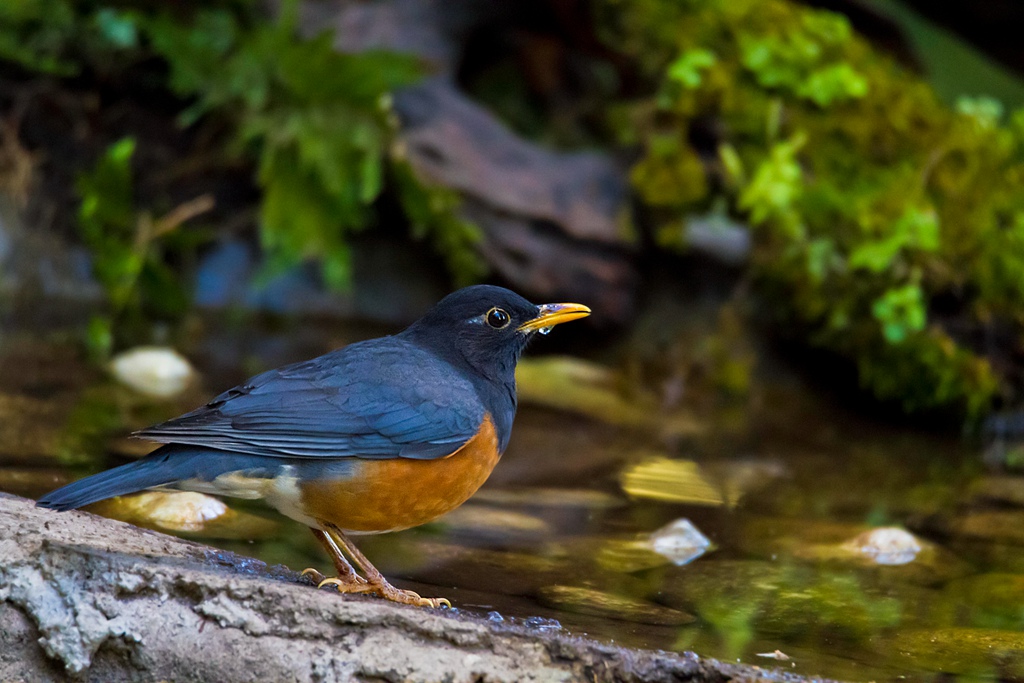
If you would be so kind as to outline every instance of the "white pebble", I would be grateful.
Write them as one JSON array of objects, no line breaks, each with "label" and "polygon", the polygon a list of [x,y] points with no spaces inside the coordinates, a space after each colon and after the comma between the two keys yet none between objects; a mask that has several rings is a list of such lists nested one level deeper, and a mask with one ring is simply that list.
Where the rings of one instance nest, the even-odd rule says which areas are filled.
[{"label": "white pebble", "polygon": [[191,492],[177,492],[147,491],[130,500],[131,507],[145,519],[165,529],[183,531],[201,531],[206,523],[219,518],[228,512],[227,506],[220,500],[201,493]]},{"label": "white pebble", "polygon": [[910,533],[902,529],[894,527],[881,527],[862,533],[848,543],[848,547],[872,559],[878,565],[901,565],[910,563],[915,559],[922,549],[920,542]]},{"label": "white pebble", "polygon": [[159,398],[170,398],[182,392],[188,385],[195,373],[189,361],[174,350],[166,347],[136,347],[115,356],[111,362],[111,370],[116,379],[135,390],[148,396]]},{"label": "white pebble", "polygon": [[657,553],[670,560],[677,565],[684,565],[701,556],[711,547],[711,541],[698,530],[688,519],[680,518],[652,533],[649,538],[650,547]]}]

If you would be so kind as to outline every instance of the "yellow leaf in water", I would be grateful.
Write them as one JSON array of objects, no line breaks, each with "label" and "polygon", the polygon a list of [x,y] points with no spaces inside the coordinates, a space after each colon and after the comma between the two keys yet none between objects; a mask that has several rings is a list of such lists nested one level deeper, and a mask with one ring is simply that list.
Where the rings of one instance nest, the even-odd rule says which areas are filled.
[{"label": "yellow leaf in water", "polygon": [[662,456],[653,456],[642,461],[623,472],[621,480],[623,489],[632,497],[650,499],[667,502],[696,504],[700,505],[719,506],[726,502],[719,488],[705,478],[696,462],[687,460],[675,460]]}]

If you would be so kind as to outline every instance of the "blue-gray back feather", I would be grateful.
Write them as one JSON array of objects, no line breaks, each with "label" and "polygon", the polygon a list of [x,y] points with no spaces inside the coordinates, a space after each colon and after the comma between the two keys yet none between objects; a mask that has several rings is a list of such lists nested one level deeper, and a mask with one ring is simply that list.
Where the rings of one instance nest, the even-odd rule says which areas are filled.
[{"label": "blue-gray back feather", "polygon": [[281,457],[335,457],[432,459],[447,456],[475,435],[485,416],[485,408],[471,381],[424,349],[398,336],[375,340],[372,344],[356,343],[316,359],[266,372],[231,390],[226,391],[198,410],[136,433],[138,437],[163,443],[187,444],[246,454]]}]

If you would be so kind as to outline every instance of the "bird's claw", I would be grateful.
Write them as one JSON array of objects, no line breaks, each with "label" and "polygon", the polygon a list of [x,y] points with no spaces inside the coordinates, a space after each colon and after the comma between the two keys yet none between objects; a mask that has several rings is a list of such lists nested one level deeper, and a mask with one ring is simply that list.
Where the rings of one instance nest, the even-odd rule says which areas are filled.
[{"label": "bird's claw", "polygon": [[444,598],[421,598],[427,602],[427,604],[423,606],[428,606],[434,608],[439,608],[443,606],[448,609],[452,609],[452,605],[448,599]]},{"label": "bird's claw", "polygon": [[345,585],[368,585],[369,583],[366,579],[361,576],[354,574],[335,577],[327,577],[316,569],[312,568],[306,568],[301,572],[301,576],[310,577],[315,584],[316,582],[318,588],[327,583],[338,586]]},{"label": "bird's claw", "polygon": [[309,567],[301,571],[300,575],[303,577],[310,577],[314,583],[319,584],[328,577],[326,576],[314,568]]},{"label": "bird's claw", "polygon": [[375,592],[380,596],[390,601],[422,607],[440,608],[442,606],[452,608],[450,601],[444,598],[424,598],[414,591],[399,589],[386,582],[376,587]]},{"label": "bird's claw", "polygon": [[339,592],[344,593],[362,593],[375,592],[375,587],[369,584],[361,577],[357,577],[360,581],[349,581],[344,579],[331,577],[332,578],[326,578],[319,582],[317,586],[318,589],[328,585],[336,587]]},{"label": "bird's claw", "polygon": [[[345,536],[344,531],[325,521],[322,528],[313,529],[314,534],[331,555],[339,575],[334,578],[327,578],[315,569],[306,569],[301,573],[305,576],[311,576],[316,580],[318,589],[328,585],[336,587],[339,592],[362,594],[370,593],[394,602],[422,607],[438,608],[443,606],[451,609],[451,602],[444,598],[424,598],[415,592],[394,587]],[[362,572],[361,576],[352,565],[354,563]],[[352,559],[352,564],[347,560],[346,555]]]},{"label": "bird's claw", "polygon": [[450,601],[444,598],[424,598],[414,591],[399,589],[388,583],[374,585],[361,576],[356,576],[352,579],[337,577],[326,577],[315,569],[309,568],[302,572],[302,576],[310,576],[317,584],[318,589],[327,586],[333,586],[341,593],[363,594],[372,593],[390,601],[422,607],[438,608],[443,607],[452,608]]}]

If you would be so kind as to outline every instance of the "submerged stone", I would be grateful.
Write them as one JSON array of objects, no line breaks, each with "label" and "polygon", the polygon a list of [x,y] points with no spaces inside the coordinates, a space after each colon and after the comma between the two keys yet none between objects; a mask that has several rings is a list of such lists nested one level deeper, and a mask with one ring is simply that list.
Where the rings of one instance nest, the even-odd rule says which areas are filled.
[{"label": "submerged stone", "polygon": [[472,585],[474,590],[495,595],[514,595],[533,594],[544,586],[571,581],[579,577],[579,566],[554,551],[552,558],[532,552],[518,552],[504,549],[496,550],[436,541],[437,535],[424,532],[412,532],[392,535],[378,539],[367,537],[363,544],[368,546],[370,556],[378,560],[385,555],[389,555],[388,565],[390,570],[415,576],[417,580],[436,585]]},{"label": "submerged stone", "polygon": [[807,643],[854,643],[865,640],[881,630],[898,625],[901,620],[901,600],[873,587],[870,579],[851,569],[830,570],[791,563],[709,559],[679,568],[668,568],[658,592],[658,599],[667,605],[694,613],[715,632],[725,638],[739,631]]},{"label": "submerged stone", "polygon": [[993,572],[952,581],[944,587],[942,603],[938,608],[944,610],[935,616],[947,623],[964,623],[1016,630],[1024,630],[1024,574]]},{"label": "submerged stone", "polygon": [[980,478],[972,484],[971,491],[975,497],[1012,505],[1019,507],[1024,507],[1024,476],[1015,476],[1005,475],[1003,476],[989,476]]},{"label": "submerged stone", "polygon": [[583,587],[560,585],[543,587],[539,594],[540,601],[545,605],[566,611],[637,623],[672,626],[692,623],[696,618],[691,614],[645,601]]},{"label": "submerged stone", "polygon": [[887,640],[886,647],[902,653],[901,661],[930,671],[941,671],[947,674],[959,674],[979,676],[984,680],[997,680],[1018,679],[1024,675],[1024,633],[1016,631],[981,628],[947,628],[896,632]]},{"label": "submerged stone", "polygon": [[695,418],[681,411],[664,412],[652,395],[635,393],[628,395],[623,390],[625,380],[612,370],[594,363],[567,357],[549,357],[540,359],[522,359],[517,366],[517,389],[520,402],[537,404],[586,416],[612,425],[640,428],[657,428],[666,433],[676,435],[694,434],[704,431]]},{"label": "submerged stone", "polygon": [[451,532],[479,537],[526,541],[541,539],[551,534],[550,525],[539,517],[511,510],[468,503],[448,513],[437,522]]},{"label": "submerged stone", "polygon": [[1019,545],[1024,545],[1024,510],[984,510],[969,512],[950,521],[949,531],[956,537],[961,537],[1014,544]]},{"label": "submerged stone", "polygon": [[891,586],[896,581],[904,591],[913,586],[935,586],[974,571],[969,564],[952,552],[899,528],[885,527],[865,530],[862,525],[810,519],[771,517],[762,517],[744,523],[740,546],[745,552],[764,557],[790,557],[810,565],[827,564],[837,568],[843,566],[873,570],[862,575],[881,585]]},{"label": "submerged stone", "polygon": [[741,499],[749,493],[761,489],[775,481],[790,474],[789,468],[782,462],[776,459],[758,457],[760,458],[740,458],[723,460],[700,464],[705,476],[719,485],[722,490],[727,504],[731,507],[738,505]]},{"label": "submerged stone", "polygon": [[624,573],[632,573],[666,565],[670,563],[680,566],[684,565],[705,554],[714,545],[689,520],[681,518],[650,534],[636,536],[628,539],[614,538],[602,542],[597,552],[597,561],[602,568],[612,571]]},{"label": "submerged stone", "polygon": [[604,542],[597,551],[597,559],[598,565],[606,570],[623,573],[633,573],[666,565],[670,561],[665,556],[654,551],[647,539],[642,538],[632,539],[611,539]]}]

